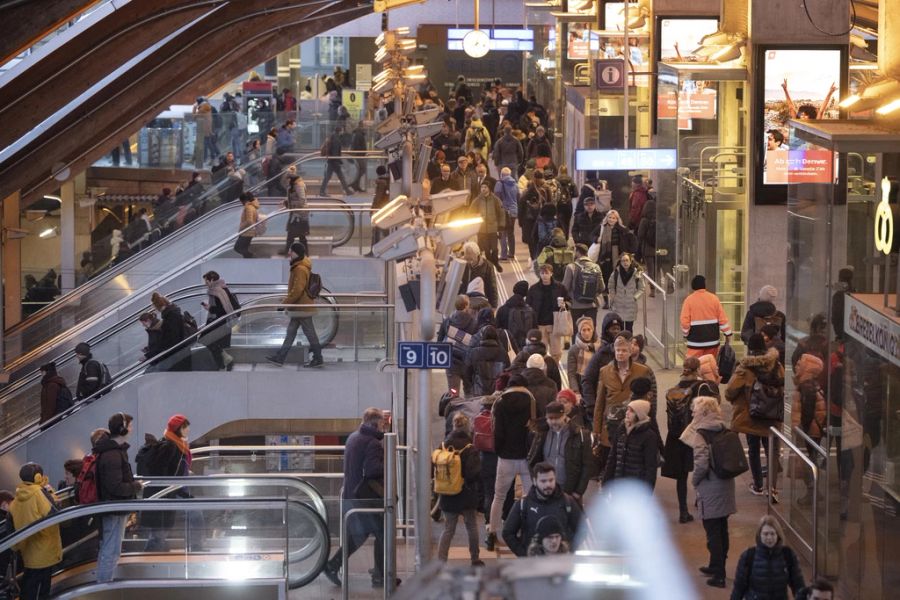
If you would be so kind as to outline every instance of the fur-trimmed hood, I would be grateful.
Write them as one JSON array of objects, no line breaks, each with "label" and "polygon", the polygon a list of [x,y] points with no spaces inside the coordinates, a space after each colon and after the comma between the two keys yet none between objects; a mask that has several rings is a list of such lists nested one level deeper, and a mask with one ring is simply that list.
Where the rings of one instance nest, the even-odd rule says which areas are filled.
[{"label": "fur-trimmed hood", "polygon": [[779,356],[777,348],[768,348],[765,354],[759,355],[748,355],[740,359],[740,364],[746,368],[756,370],[770,371],[774,368],[778,361]]}]

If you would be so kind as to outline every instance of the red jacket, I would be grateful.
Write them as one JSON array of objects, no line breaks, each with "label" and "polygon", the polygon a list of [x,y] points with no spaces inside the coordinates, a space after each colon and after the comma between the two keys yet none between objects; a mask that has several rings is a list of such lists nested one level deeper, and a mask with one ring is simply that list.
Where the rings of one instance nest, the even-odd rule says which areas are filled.
[{"label": "red jacket", "polygon": [[641,214],[645,205],[648,200],[648,195],[647,190],[643,187],[632,191],[629,197],[629,216],[628,227],[633,230],[637,230],[640,220]]}]

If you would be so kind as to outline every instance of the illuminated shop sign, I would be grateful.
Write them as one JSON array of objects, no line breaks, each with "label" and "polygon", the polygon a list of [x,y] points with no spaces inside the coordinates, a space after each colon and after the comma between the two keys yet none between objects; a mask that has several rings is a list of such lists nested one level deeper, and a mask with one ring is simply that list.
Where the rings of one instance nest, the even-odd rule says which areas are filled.
[{"label": "illuminated shop sign", "polygon": [[[872,308],[849,293],[846,297],[844,311],[845,331],[853,338],[865,345],[867,349],[887,359],[896,366],[900,366],[900,325],[893,319]],[[876,302],[882,302],[881,295],[872,294],[868,296]]]},{"label": "illuminated shop sign", "polygon": [[881,185],[882,195],[881,200],[876,209],[875,222],[875,246],[876,250],[886,255],[890,255],[893,244],[894,231],[893,218],[893,214],[889,202],[891,187],[891,181],[886,177],[884,177]]},{"label": "illuminated shop sign", "polygon": [[582,171],[593,170],[655,170],[676,169],[676,149],[592,149],[590,150],[576,150],[576,170]]},{"label": "illuminated shop sign", "polygon": [[[490,36],[489,47],[490,51],[534,51],[534,31],[530,29],[491,29],[486,31]],[[448,29],[448,50],[463,50],[463,39],[472,29]]]}]

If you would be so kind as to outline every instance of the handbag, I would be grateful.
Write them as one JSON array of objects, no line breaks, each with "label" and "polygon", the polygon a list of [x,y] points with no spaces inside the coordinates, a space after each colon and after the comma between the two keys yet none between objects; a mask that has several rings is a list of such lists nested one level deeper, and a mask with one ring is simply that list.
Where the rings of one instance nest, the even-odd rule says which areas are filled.
[{"label": "handbag", "polygon": [[572,336],[574,329],[571,313],[567,310],[561,310],[554,313],[553,320],[552,334],[563,337]]}]

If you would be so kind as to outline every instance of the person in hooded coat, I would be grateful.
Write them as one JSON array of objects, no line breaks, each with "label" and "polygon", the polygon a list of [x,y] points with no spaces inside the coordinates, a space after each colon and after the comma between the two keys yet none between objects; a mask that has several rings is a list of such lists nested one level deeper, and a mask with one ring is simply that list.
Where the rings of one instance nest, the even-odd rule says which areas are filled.
[{"label": "person in hooded coat", "polygon": [[777,326],[782,340],[786,340],[786,316],[776,308],[774,303],[777,299],[778,293],[776,287],[769,285],[765,285],[759,290],[758,300],[749,306],[742,325],[740,333],[741,340],[746,344],[753,333],[760,333],[763,326],[771,324]]},{"label": "person in hooded coat", "polygon": [[557,386],[546,374],[547,366],[543,357],[538,354],[533,354],[528,359],[526,363],[526,367],[521,374],[526,381],[526,387],[532,394],[536,400],[537,414],[540,418],[544,415],[547,405],[554,401],[559,390]]},{"label": "person in hooded coat", "polygon": [[623,322],[621,318],[617,313],[610,311],[604,316],[601,326],[599,347],[588,362],[584,369],[580,383],[581,402],[585,407],[589,407],[587,411],[587,417],[592,418],[592,408],[595,401],[600,370],[614,360],[614,349],[613,344],[616,338],[622,330]]},{"label": "person in hooded coat", "polygon": [[458,293],[463,294],[468,293],[470,283],[477,278],[481,278],[481,294],[486,297],[490,306],[496,308],[499,303],[496,269],[492,263],[486,259],[477,243],[470,241],[463,244],[463,257],[466,263],[466,267],[462,276]]},{"label": "person in hooded coat", "polygon": [[447,341],[451,342],[451,367],[446,372],[448,388],[459,390],[462,383],[467,397],[471,391],[472,382],[466,378],[466,359],[472,336],[477,330],[477,322],[469,308],[469,298],[465,295],[459,295],[456,300],[454,312],[442,322],[437,334],[437,341],[442,342]]},{"label": "person in hooded coat", "polygon": [[747,549],[740,556],[736,570],[734,586],[730,600],[752,600],[756,599],[777,600],[789,600],[788,589],[790,588],[794,598],[799,598],[805,586],[803,572],[796,553],[785,544],[784,536],[777,520],[772,515],[765,515],[760,520],[755,539],[755,546]]},{"label": "person in hooded coat", "polygon": [[568,172],[568,167],[565,165],[561,165],[556,179],[557,183],[557,214],[560,224],[568,237],[573,211],[573,199],[578,196],[578,192],[577,188]]},{"label": "person in hooded coat", "polygon": [[529,286],[528,281],[522,280],[515,283],[513,287],[513,292],[505,303],[498,308],[496,315],[496,323],[499,328],[507,333],[513,342],[517,352],[525,346],[528,332],[537,326],[533,309],[525,302]]},{"label": "person in hooded coat", "polygon": [[587,316],[582,316],[575,324],[575,335],[567,355],[567,370],[569,387],[580,400],[581,392],[581,380],[584,372],[599,347],[597,336],[595,330],[593,320]]},{"label": "person in hooded coat", "polygon": [[615,479],[630,478],[645,482],[654,490],[657,475],[659,446],[658,435],[651,426],[650,417],[650,402],[646,400],[632,400],[628,405],[625,412],[624,427],[619,427],[615,438],[611,440],[610,453],[603,478],[604,485]]},{"label": "person in hooded coat", "polygon": [[153,292],[151,302],[161,316],[160,335],[161,352],[179,346],[179,348],[164,359],[159,362],[168,366],[159,370],[172,371],[192,371],[192,364],[190,350],[190,345],[181,343],[187,338],[183,313],[179,307],[157,292]]},{"label": "person in hooded coat", "polygon": [[499,341],[497,328],[489,324],[480,329],[477,336],[473,338],[473,346],[468,352],[466,356],[467,377],[472,381],[472,393],[476,396],[483,396],[493,393],[495,380],[499,376],[503,369],[509,366],[509,355]]},{"label": "person in hooded coat", "polygon": [[[62,547],[59,526],[55,525],[43,529],[15,545],[14,549],[21,553],[24,570],[21,592],[21,600],[34,600],[50,598],[51,579],[54,566],[62,560]],[[14,530],[18,530],[46,517],[59,509],[56,500],[41,466],[35,463],[27,463],[21,467],[19,474],[21,481],[16,487],[15,496],[9,506],[9,512]]]},{"label": "person in hooded coat", "polygon": [[469,299],[469,310],[476,314],[486,308],[490,310],[492,307],[488,298],[485,294],[485,288],[484,283],[481,277],[476,277],[470,281],[466,289],[466,295]]},{"label": "person in hooded coat", "polygon": [[448,561],[449,551],[459,518],[462,515],[466,528],[471,564],[476,567],[485,565],[479,558],[480,550],[477,520],[478,498],[478,486],[481,473],[481,461],[479,453],[472,445],[469,418],[458,412],[453,419],[453,429],[444,441],[444,447],[460,452],[463,482],[462,490],[456,495],[440,494],[438,505],[444,516],[445,526],[438,544],[438,560]]},{"label": "person in hooded coat", "polygon": [[548,354],[547,346],[542,340],[542,336],[540,330],[536,329],[530,329],[526,337],[526,342],[513,361],[511,368],[515,373],[521,373],[526,367],[527,361],[532,355],[537,354],[543,357],[546,367],[545,373],[554,383],[560,390],[562,386],[562,380],[559,369],[559,364],[553,357]]}]

